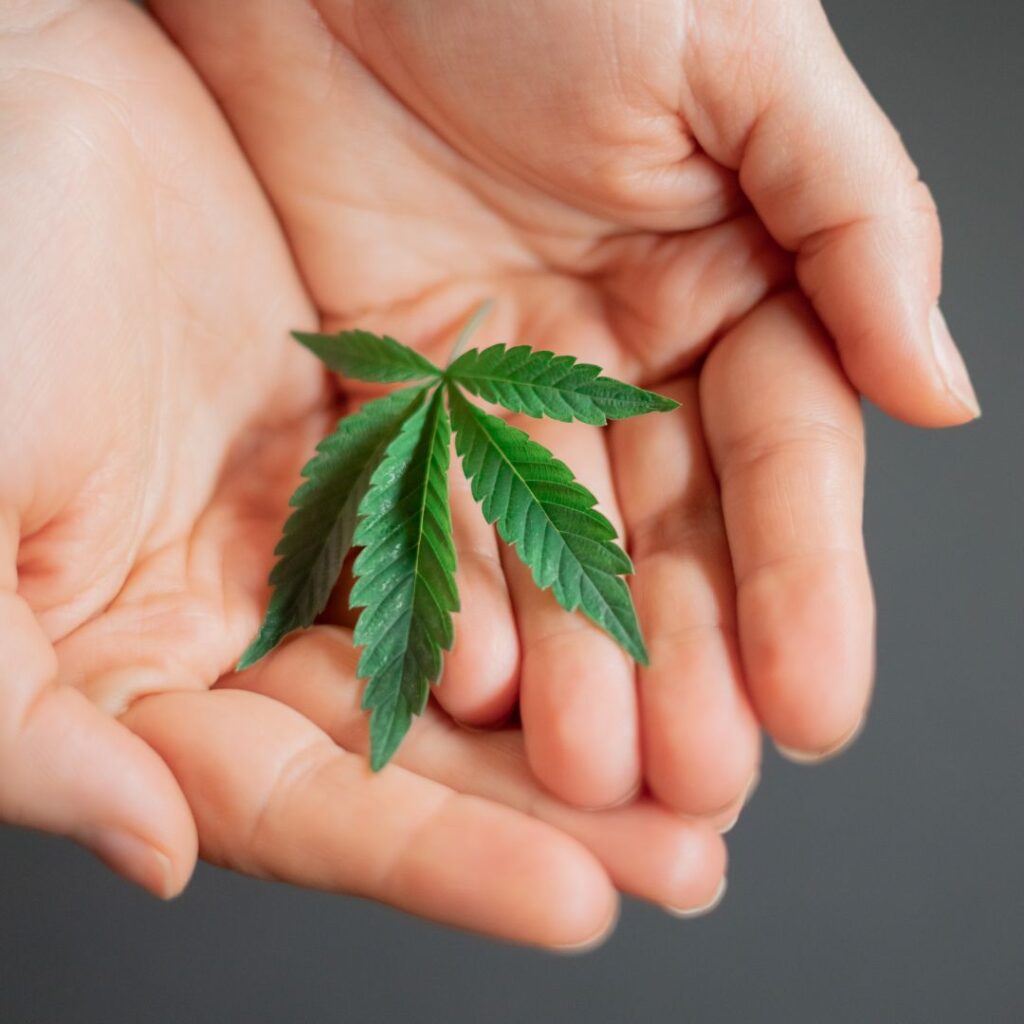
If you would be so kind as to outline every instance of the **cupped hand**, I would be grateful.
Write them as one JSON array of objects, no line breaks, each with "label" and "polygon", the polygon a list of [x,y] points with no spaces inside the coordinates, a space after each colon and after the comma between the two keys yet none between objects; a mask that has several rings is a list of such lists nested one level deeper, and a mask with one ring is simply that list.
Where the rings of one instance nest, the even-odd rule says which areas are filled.
[{"label": "cupped hand", "polygon": [[220,114],[186,63],[143,13],[126,2],[32,4],[0,13],[0,223],[6,246],[0,281],[4,373],[0,374],[0,821],[73,836],[125,875],[165,897],[181,891],[199,850],[211,862],[251,873],[376,898],[424,915],[520,941],[571,946],[603,932],[615,912],[616,888],[685,910],[709,903],[723,881],[724,845],[710,823],[683,819],[648,800],[602,815],[573,810],[543,792],[528,773],[518,731],[461,735],[435,712],[403,753],[402,763],[374,777],[362,756],[366,735],[345,632],[322,627],[288,644],[263,666],[237,679],[226,673],[257,628],[271,554],[300,467],[337,413],[334,394],[319,366],[287,338],[287,328],[314,316],[275,218]]},{"label": "cupped hand", "polygon": [[477,341],[522,343],[572,354],[683,401],[681,411],[599,430],[544,422],[527,427],[580,474],[621,530],[637,566],[635,590],[652,664],[638,673],[609,639],[541,593],[482,523],[464,488],[454,497],[464,612],[437,699],[460,721],[485,725],[519,703],[530,764],[549,790],[583,806],[626,800],[645,781],[659,800],[698,814],[737,804],[757,771],[760,724],[796,757],[816,758],[845,745],[864,717],[872,673],[873,605],[861,534],[863,435],[856,388],[897,416],[926,426],[963,422],[978,408],[939,311],[939,234],[933,204],[893,129],[848,65],[816,1],[542,0],[502,4],[473,0],[320,0],[316,2],[157,0],[151,6],[219,100],[277,212],[325,329],[359,326],[385,331],[443,360],[455,326],[484,297],[499,301]]}]

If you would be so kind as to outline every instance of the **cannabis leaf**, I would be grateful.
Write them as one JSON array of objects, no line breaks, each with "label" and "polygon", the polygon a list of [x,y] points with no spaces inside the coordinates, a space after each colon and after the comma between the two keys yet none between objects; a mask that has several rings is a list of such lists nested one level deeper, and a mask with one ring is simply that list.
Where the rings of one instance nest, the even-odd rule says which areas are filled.
[{"label": "cannabis leaf", "polygon": [[[534,580],[570,611],[581,610],[641,664],[648,656],[625,577],[634,568],[617,542],[614,527],[596,508],[596,499],[553,454],[516,428],[467,401],[464,390],[516,412],[595,424],[677,407],[670,399],[601,375],[600,367],[522,346],[468,350],[443,370],[399,342],[359,330],[331,335],[296,333],[295,337],[333,369],[353,378],[380,383],[423,382],[369,403],[358,413],[341,421],[302,472],[306,479],[291,498],[294,508],[275,553],[280,557],[269,578],[274,590],[263,625],[238,664],[239,670],[261,659],[291,630],[309,626],[324,608],[350,548],[359,547],[349,605],[361,609],[353,638],[363,649],[357,672],[367,681],[362,705],[371,712],[371,764],[376,771],[390,759],[441,674],[443,655],[454,643],[452,615],[459,608],[447,480],[452,439],[485,517],[530,569]],[[462,332],[456,349],[464,344],[483,315],[479,310]]]},{"label": "cannabis leaf", "polygon": [[537,417],[547,416],[560,421],[579,420],[592,425],[604,425],[608,419],[621,419],[656,411],[669,411],[679,404],[662,396],[616,380],[602,376],[599,366],[578,362],[571,356],[533,350],[525,345],[508,348],[500,343],[483,350],[469,350],[448,367],[446,376],[480,397],[500,405],[511,411]]},{"label": "cannabis leaf", "polygon": [[620,576],[633,572],[631,560],[614,542],[617,533],[611,523],[594,508],[598,499],[576,481],[568,467],[522,431],[468,402],[454,387],[450,390],[450,400],[458,451],[475,498],[481,502],[486,521],[495,523],[503,540],[515,546],[516,554],[531,570],[535,584],[544,589],[551,588],[558,602],[569,611],[580,609],[627,650],[636,661],[646,665],[648,657],[628,588]]},{"label": "cannabis leaf", "polygon": [[388,761],[409,727],[412,715],[421,713],[429,696],[429,685],[439,678],[442,665],[441,649],[450,650],[454,637],[451,614],[459,608],[454,576],[456,562],[448,495],[451,428],[444,404],[444,391],[438,388],[428,404],[408,418],[374,474],[359,511],[362,518],[354,542],[363,548],[352,569],[357,579],[349,598],[352,608],[362,607],[353,640],[364,647],[357,674],[369,680],[363,696],[363,708],[372,709],[371,724],[372,767],[377,770]]},{"label": "cannabis leaf", "polygon": [[301,470],[306,479],[293,494],[290,503],[295,509],[286,521],[282,537],[274,551],[279,557],[268,580],[274,589],[263,624],[237,665],[240,671],[267,655],[290,631],[310,626],[326,605],[345,558],[351,548],[357,521],[357,509],[369,486],[371,476],[407,416],[424,400],[425,388],[408,388],[366,404],[358,413],[342,419],[333,433],[319,443],[315,457]]},{"label": "cannabis leaf", "polygon": [[330,368],[352,378],[377,383],[405,382],[440,376],[441,371],[428,360],[415,351],[387,336],[381,337],[362,330],[350,330],[333,335],[299,332],[292,332],[293,337],[316,355]]}]

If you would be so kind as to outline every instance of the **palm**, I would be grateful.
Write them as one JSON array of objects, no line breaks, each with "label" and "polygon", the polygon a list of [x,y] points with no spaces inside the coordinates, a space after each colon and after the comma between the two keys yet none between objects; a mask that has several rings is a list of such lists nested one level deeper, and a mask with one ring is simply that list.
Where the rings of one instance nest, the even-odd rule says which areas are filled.
[{"label": "palm", "polygon": [[[429,915],[520,939],[556,943],[587,937],[608,920],[617,886],[647,898],[685,906],[705,901],[722,875],[722,846],[710,826],[680,820],[648,802],[599,818],[573,811],[542,795],[526,774],[516,732],[457,740],[436,717],[401,769],[370,780],[359,752],[366,746],[345,633],[319,630],[284,649],[266,668],[237,679],[224,675],[256,628],[274,541],[299,469],[331,416],[331,397],[316,364],[287,339],[285,327],[309,319],[309,306],[269,208],[213,105],[172,49],[131,7],[95,5],[3,45],[0,61],[13,68],[56,66],[63,74],[20,69],[5,87],[5,128],[16,145],[5,146],[3,215],[19,248],[0,282],[0,305],[32,345],[14,352],[0,388],[5,500],[0,538],[17,591],[2,596],[8,655],[26,666],[3,691],[4,721],[22,724],[0,753],[0,808],[8,819],[73,834],[156,891],[168,893],[182,885],[196,837],[207,858],[250,872],[372,895]],[[128,834],[165,853],[154,861],[118,838]],[[77,47],[81,34],[104,39],[102,51]],[[317,720],[357,755],[337,748]],[[616,838],[625,832],[638,840],[633,850]]]},{"label": "palm", "polygon": [[[104,166],[89,166],[83,191],[71,208],[46,209],[46,191],[23,214],[46,241],[43,256],[3,282],[13,300],[43,274],[64,302],[56,325],[49,305],[37,304],[18,318],[37,342],[23,372],[6,378],[5,412],[32,402],[27,421],[44,425],[17,465],[17,484],[30,496],[22,513],[18,585],[58,648],[63,676],[115,714],[152,687],[199,688],[208,686],[229,666],[257,620],[259,595],[282,504],[318,427],[323,384],[314,366],[297,357],[275,324],[306,309],[301,293],[257,190],[236,162],[225,132],[211,115],[194,136],[176,137],[172,116],[153,127],[195,178],[179,175],[172,187],[160,180],[165,168],[153,165],[82,89],[68,83],[60,99],[79,121],[83,163],[90,163],[85,147],[102,145],[120,180],[107,182]],[[114,269],[94,242],[94,224],[104,225],[98,244],[118,249]],[[31,158],[45,174],[56,171],[43,144]],[[32,369],[48,382],[29,398]],[[219,217],[213,231],[201,211],[214,209]],[[58,248],[75,256],[49,259]]]},{"label": "palm", "polygon": [[385,330],[443,360],[455,325],[484,297],[499,300],[482,336],[566,351],[684,400],[682,413],[598,431],[545,423],[528,428],[577,470],[622,528],[638,567],[635,592],[654,658],[639,680],[608,639],[540,594],[480,523],[464,492],[454,497],[464,612],[439,699],[456,718],[477,722],[498,719],[519,698],[529,759],[540,780],[567,800],[590,805],[620,801],[645,779],[659,798],[685,811],[706,812],[734,804],[755,773],[759,739],[749,701],[780,742],[826,748],[857,719],[869,673],[870,597],[859,539],[860,424],[856,403],[818,327],[797,297],[768,297],[792,284],[792,263],[746,204],[734,171],[699,147],[679,102],[694,80],[738,73],[719,51],[714,69],[682,61],[684,13],[712,27],[702,5],[539,2],[513,5],[324,2],[314,18],[300,5],[263,4],[245,9],[168,0],[153,6],[214,88],[275,205],[325,328],[358,326]]}]

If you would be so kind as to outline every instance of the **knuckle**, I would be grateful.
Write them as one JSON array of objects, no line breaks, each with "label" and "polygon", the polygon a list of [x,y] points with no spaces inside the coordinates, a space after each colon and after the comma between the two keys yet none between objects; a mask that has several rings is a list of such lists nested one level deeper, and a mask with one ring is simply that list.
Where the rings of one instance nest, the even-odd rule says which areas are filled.
[{"label": "knuckle", "polygon": [[750,475],[793,458],[799,459],[809,465],[840,462],[859,467],[864,466],[865,448],[862,433],[825,421],[790,420],[781,422],[768,429],[760,429],[741,435],[732,441],[721,469],[721,480],[724,486],[740,475]]},{"label": "knuckle", "polygon": [[259,865],[270,860],[263,856],[264,852],[274,850],[280,843],[282,826],[286,827],[289,816],[285,809],[298,800],[304,792],[315,786],[322,776],[337,759],[339,751],[330,740],[325,738],[304,744],[291,753],[280,765],[273,783],[264,799],[253,812],[248,831],[248,840],[244,847]]}]

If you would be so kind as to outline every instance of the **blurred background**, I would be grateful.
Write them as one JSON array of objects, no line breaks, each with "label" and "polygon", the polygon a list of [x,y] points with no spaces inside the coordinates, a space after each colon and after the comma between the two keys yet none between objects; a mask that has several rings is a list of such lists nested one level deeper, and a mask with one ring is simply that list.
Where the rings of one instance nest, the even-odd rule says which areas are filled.
[{"label": "blurred background", "polygon": [[716,914],[680,922],[653,908],[627,903],[617,932],[604,948],[585,957],[563,958],[502,946],[437,928],[373,905],[253,882],[203,867],[183,898],[166,907],[116,880],[75,848],[51,839],[0,828],[0,1024],[143,1024],[312,1021],[537,1022],[732,1022],[954,1024],[1024,1021],[1024,371],[1024,5],[1017,0],[828,0],[826,7],[853,61],[903,134],[942,210],[946,242],[944,310],[972,369],[985,415],[979,423],[956,432],[928,433],[899,426],[870,410],[867,534],[879,604],[879,671],[873,714],[859,744],[837,761],[815,769],[792,767],[769,751],[759,793],[731,836],[730,892]]}]

